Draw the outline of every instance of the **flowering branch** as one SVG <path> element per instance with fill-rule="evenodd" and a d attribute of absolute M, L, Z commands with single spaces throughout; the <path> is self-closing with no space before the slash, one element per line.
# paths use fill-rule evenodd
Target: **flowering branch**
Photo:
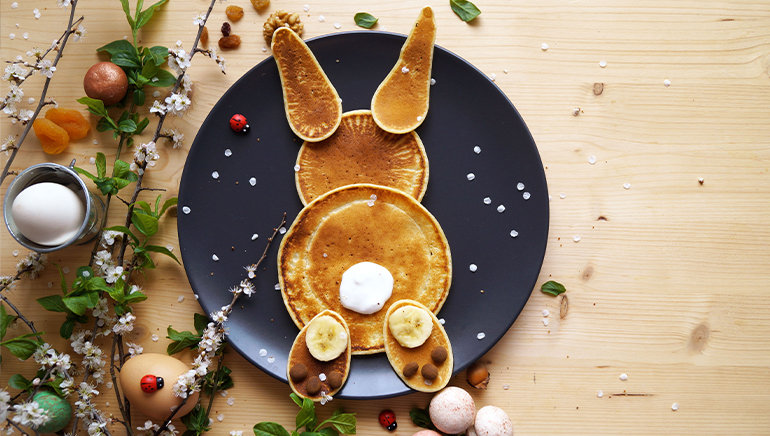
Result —
<path fill-rule="evenodd" d="M 22 69 L 18 67 L 11 70 L 6 69 L 7 78 L 3 75 L 4 79 L 17 82 L 15 91 L 13 84 L 11 92 L 15 94 L 12 99 L 6 98 L 3 102 L 3 111 L 16 119 L 20 119 L 26 126 L 18 141 L 11 135 L 6 142 L 6 152 L 13 150 L 0 176 L 0 186 L 8 175 L 10 167 L 35 120 L 46 103 L 45 99 L 50 82 L 57 65 L 63 55 L 64 49 L 71 35 L 78 32 L 85 33 L 85 29 L 75 29 L 85 18 L 81 16 L 78 20 L 74 22 L 75 11 L 79 0 L 71 0 L 71 9 L 68 27 L 62 36 L 44 53 L 35 53 L 37 59 L 35 66 L 23 75 L 19 74 Z M 45 74 L 47 78 L 37 107 L 33 114 L 29 116 L 28 111 L 22 109 L 18 115 L 14 114 L 15 110 L 9 110 L 12 106 L 9 101 L 15 102 L 16 98 L 20 100 L 22 93 L 18 86 L 32 74 L 36 69 Z M 51 50 L 59 49 L 53 62 L 41 60 L 51 51 Z"/>

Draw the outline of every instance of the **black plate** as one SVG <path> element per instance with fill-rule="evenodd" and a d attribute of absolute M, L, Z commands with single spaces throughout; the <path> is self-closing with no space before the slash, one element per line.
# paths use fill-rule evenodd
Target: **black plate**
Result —
<path fill-rule="evenodd" d="M 545 175 L 537 148 L 523 120 L 502 91 L 480 71 L 454 54 L 436 45 L 429 113 L 417 131 L 425 145 L 430 165 L 429 185 L 422 203 L 439 221 L 451 246 L 454 274 L 449 296 L 438 317 L 443 318 L 454 352 L 456 374 L 483 355 L 506 333 L 526 303 L 538 277 L 545 252 L 549 223 L 549 203 Z M 262 253 L 267 238 L 285 210 L 289 226 L 302 207 L 295 186 L 293 169 L 301 142 L 290 130 L 285 116 L 280 81 L 272 56 L 249 71 L 224 94 L 202 125 L 190 151 L 180 184 L 178 226 L 181 251 L 189 281 L 207 314 L 230 302 L 229 289 L 247 276 L 243 266 L 256 262 Z M 258 290 L 251 298 L 242 297 L 227 323 L 230 344 L 250 362 L 276 378 L 286 381 L 287 356 L 298 330 L 287 313 L 280 294 L 276 289 L 278 236 L 254 282 Z M 406 36 L 382 32 L 360 31 L 323 36 L 306 41 L 343 100 L 343 110 L 368 109 L 375 90 L 396 62 Z M 357 399 L 385 398 L 410 392 L 391 368 L 385 354 L 353 357 L 350 377 L 337 397 Z M 246 135 L 234 133 L 228 123 L 234 113 L 245 114 L 252 130 Z M 479 267 L 475 274 L 469 270 L 472 263 Z M 468 181 L 468 173 L 475 173 L 475 180 Z M 521 181 L 525 190 L 516 189 Z"/>

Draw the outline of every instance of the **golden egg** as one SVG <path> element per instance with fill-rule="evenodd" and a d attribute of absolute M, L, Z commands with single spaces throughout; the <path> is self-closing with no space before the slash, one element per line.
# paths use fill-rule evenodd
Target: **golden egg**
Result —
<path fill-rule="evenodd" d="M 128 80 L 124 71 L 118 66 L 110 62 L 101 62 L 92 66 L 87 72 L 84 78 L 84 89 L 88 97 L 102 100 L 106 106 L 112 105 L 121 101 L 124 97 L 128 88 Z"/>
<path fill-rule="evenodd" d="M 165 420 L 171 413 L 173 407 L 178 407 L 182 402 L 182 398 L 176 397 L 173 393 L 173 386 L 179 376 L 187 372 L 190 368 L 184 363 L 177 359 L 163 354 L 147 353 L 130 358 L 123 366 L 120 372 L 120 386 L 132 406 L 155 420 Z M 142 379 L 148 375 L 163 379 L 162 387 L 151 392 L 147 392 L 142 389 Z M 195 393 L 189 397 L 186 403 L 175 415 L 175 420 L 189 413 L 197 402 L 200 393 Z M 152 386 L 144 388 L 151 390 Z"/>

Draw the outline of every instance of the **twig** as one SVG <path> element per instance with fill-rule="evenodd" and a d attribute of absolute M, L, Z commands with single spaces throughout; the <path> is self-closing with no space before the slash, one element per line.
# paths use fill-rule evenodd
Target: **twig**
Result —
<path fill-rule="evenodd" d="M 30 265 L 17 272 L 17 274 L 12 278 L 10 282 L 6 284 L 0 285 L 0 293 L 1 293 L 7 289 L 14 283 L 20 279 L 25 273 L 29 272 L 33 269 L 33 265 Z"/>
<path fill-rule="evenodd" d="M 119 382 L 118 384 L 117 379 L 115 371 L 114 359 L 111 359 L 110 369 L 110 373 L 118 404 L 121 415 L 125 417 L 127 416 L 124 406 L 123 399 L 120 393 Z M 114 356 L 116 349 L 117 337 L 119 336 L 114 335 L 112 343 L 111 351 L 110 356 Z M 133 434 L 130 424 L 123 423 L 127 430 L 128 434 Z"/>
<path fill-rule="evenodd" d="M 46 79 L 38 105 L 32 117 L 31 117 L 19 139 L 0 176 L 0 186 L 8 175 L 10 167 L 14 160 L 21 146 L 33 124 L 34 120 L 36 119 L 45 103 L 45 99 L 49 85 L 53 77 Z M 53 62 L 52 67 L 56 67 L 62 55 L 69 37 L 73 32 L 72 28 L 85 19 L 82 15 L 78 20 L 73 22 L 76 8 L 78 0 L 73 0 L 71 4 L 72 7 L 70 15 L 68 27 L 62 36 L 58 41 L 61 41 L 61 45 Z M 46 50 L 46 54 L 53 49 L 53 47 Z"/>
<path fill-rule="evenodd" d="M 30 321 L 19 311 L 15 305 L 8 300 L 6 296 L 0 294 L 0 299 L 5 303 L 16 313 L 18 318 L 22 320 L 29 328 L 33 333 L 38 333 L 34 326 L 32 321 Z"/>
<path fill-rule="evenodd" d="M 29 436 L 29 434 L 16 424 L 12 422 L 10 418 L 6 418 L 6 421 L 11 425 L 21 432 L 22 435 Z"/>
<path fill-rule="evenodd" d="M 205 416 L 208 418 L 213 405 L 214 400 L 216 392 L 217 392 L 220 380 L 220 372 L 222 365 L 224 356 L 222 353 L 218 358 L 217 367 L 214 373 L 213 384 L 212 389 L 212 393 L 210 396 L 209 403 L 206 412 Z"/>

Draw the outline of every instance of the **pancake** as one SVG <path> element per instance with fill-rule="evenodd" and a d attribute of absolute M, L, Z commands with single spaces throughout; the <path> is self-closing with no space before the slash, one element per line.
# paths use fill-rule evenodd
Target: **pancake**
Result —
<path fill-rule="evenodd" d="M 278 257 L 279 284 L 286 308 L 297 326 L 302 329 L 315 315 L 327 309 L 334 310 L 345 319 L 350 330 L 353 354 L 370 354 L 384 351 L 383 326 L 387 309 L 393 302 L 404 299 L 416 300 L 435 314 L 439 311 L 448 295 L 452 273 L 450 249 L 444 234 L 435 218 L 416 200 L 394 189 L 370 184 L 357 184 L 336 189 L 320 197 L 306 206 L 299 214 L 281 242 Z M 374 262 L 388 269 L 394 279 L 392 295 L 385 303 L 382 310 L 370 315 L 364 315 L 344 308 L 339 299 L 339 288 L 342 274 L 353 265 L 364 261 Z"/>
<path fill-rule="evenodd" d="M 374 120 L 383 130 L 393 133 L 402 134 L 414 130 L 423 122 L 428 112 L 430 83 L 434 47 L 436 32 L 436 23 L 432 9 L 427 5 L 419 15 L 402 49 L 398 60 L 393 68 L 375 92 L 371 104 Z"/>
<path fill-rule="evenodd" d="M 313 54 L 301 38 L 293 30 L 283 27 L 274 32 L 271 48 L 278 68 L 283 91 L 285 109 L 289 125 L 296 135 L 305 141 L 315 142 L 328 138 L 339 126 L 342 114 L 342 105 L 338 94 Z"/>
<path fill-rule="evenodd" d="M 423 145 L 419 137 L 415 132 L 399 135 L 386 132 L 375 124 L 369 110 L 358 110 L 343 114 L 342 121 L 335 133 L 325 140 L 315 143 L 305 142 L 301 148 L 297 160 L 300 170 L 294 173 L 297 189 L 303 204 L 307 204 L 319 196 L 338 187 L 358 183 L 370 183 L 395 188 L 420 201 L 426 191 L 429 173 L 427 156 Z"/>
<path fill-rule="evenodd" d="M 421 346 L 414 348 L 408 348 L 401 346 L 391 332 L 386 321 L 383 330 L 385 348 L 388 359 L 395 372 L 410 388 L 423 392 L 435 392 L 441 390 L 448 384 L 453 372 L 453 355 L 450 342 L 445 330 L 435 315 L 431 312 L 431 317 L 433 321 L 433 328 L 430 336 Z M 438 377 L 434 380 L 427 383 L 419 370 L 412 377 L 405 377 L 402 370 L 409 362 L 416 362 L 420 368 L 429 363 L 434 364 L 438 369 Z M 400 300 L 391 305 L 386 316 L 386 320 L 397 309 L 404 306 L 411 305 L 427 310 L 424 306 L 413 300 Z M 447 351 L 447 358 L 441 365 L 431 360 L 431 352 L 438 346 L 444 347 Z"/>
<path fill-rule="evenodd" d="M 342 354 L 335 359 L 327 362 L 316 360 L 310 352 L 306 344 L 306 336 L 307 328 L 303 328 L 295 339 L 288 357 L 287 368 L 287 376 L 290 386 L 295 393 L 301 397 L 310 399 L 314 401 L 320 401 L 324 392 L 328 395 L 332 396 L 336 394 L 341 388 L 334 389 L 330 388 L 328 376 L 332 371 L 339 371 L 343 376 L 342 386 L 343 386 L 349 374 L 351 358 L 351 353 L 350 334 L 348 334 L 348 347 Z M 321 391 L 315 395 L 308 394 L 307 390 L 306 383 L 310 377 L 314 376 L 318 377 L 322 373 L 327 376 L 321 383 Z M 303 380 L 298 382 L 293 381 L 289 374 L 291 367 L 298 363 L 302 363 L 307 367 L 308 371 L 307 377 Z M 348 327 L 345 321 L 339 314 L 332 311 L 326 310 L 317 315 L 322 316 L 327 315 L 331 316 L 341 323 L 349 333 Z"/>

